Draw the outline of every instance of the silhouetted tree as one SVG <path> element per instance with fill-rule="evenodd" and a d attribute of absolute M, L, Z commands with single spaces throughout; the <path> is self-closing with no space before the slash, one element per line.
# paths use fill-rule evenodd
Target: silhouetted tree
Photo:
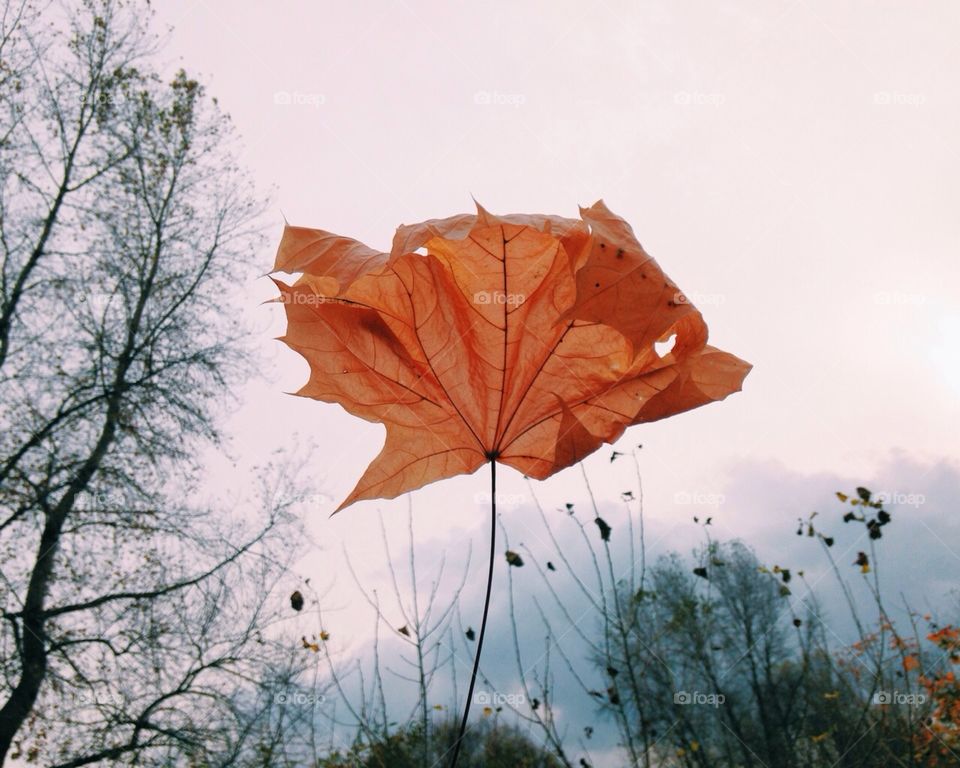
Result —
<path fill-rule="evenodd" d="M 247 272 L 244 263 L 260 241 L 254 223 L 261 207 L 232 158 L 230 125 L 198 83 L 182 71 L 166 82 L 153 73 L 148 4 L 118 0 L 79 0 L 62 6 L 7 0 L 0 21 L 0 354 L 0 552 L 3 625 L 0 634 L 0 765 L 12 754 L 51 765 L 72 766 L 135 756 L 140 765 L 217 764 L 240 752 L 256 703 L 261 667 L 283 668 L 289 654 L 264 634 L 274 611 L 269 599 L 292 549 L 287 515 L 268 487 L 261 500 L 204 498 L 199 451 L 219 438 L 215 411 L 247 368 L 231 288 Z"/>

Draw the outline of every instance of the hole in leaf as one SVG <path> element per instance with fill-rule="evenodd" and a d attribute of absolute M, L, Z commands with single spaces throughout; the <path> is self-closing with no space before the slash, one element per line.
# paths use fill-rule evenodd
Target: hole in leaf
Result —
<path fill-rule="evenodd" d="M 659 342 L 655 342 L 654 347 L 658 356 L 662 358 L 671 352 L 675 345 L 676 339 L 676 334 L 674 333 L 665 341 Z"/>

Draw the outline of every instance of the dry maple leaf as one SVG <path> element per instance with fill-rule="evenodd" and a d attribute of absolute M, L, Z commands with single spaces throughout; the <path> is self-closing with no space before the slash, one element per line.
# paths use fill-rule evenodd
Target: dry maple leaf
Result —
<path fill-rule="evenodd" d="M 387 426 L 385 445 L 338 510 L 360 499 L 392 498 L 440 479 L 474 471 L 492 459 L 542 480 L 620 437 L 628 426 L 661 419 L 723 398 L 738 390 L 751 365 L 707 344 L 707 327 L 698 311 L 639 244 L 628 224 L 600 202 L 581 212 L 581 221 L 545 215 L 493 216 L 485 210 L 398 228 L 390 254 L 379 252 L 355 240 L 318 230 L 286 226 L 273 270 L 302 275 L 291 286 L 276 280 L 289 324 L 283 340 L 309 362 L 310 381 L 296 394 L 342 405 L 351 414 Z M 672 349 L 661 356 L 654 345 L 676 337 Z"/>

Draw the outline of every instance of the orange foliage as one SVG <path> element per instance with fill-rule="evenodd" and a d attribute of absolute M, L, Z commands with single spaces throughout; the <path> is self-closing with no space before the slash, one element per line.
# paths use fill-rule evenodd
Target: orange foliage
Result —
<path fill-rule="evenodd" d="M 581 221 L 542 215 L 493 216 L 485 210 L 398 228 L 390 254 L 378 252 L 355 240 L 314 229 L 286 226 L 274 270 L 303 275 L 290 286 L 276 280 L 289 324 L 283 340 L 306 358 L 311 370 L 309 382 L 296 394 L 342 405 L 349 413 L 387 426 L 386 444 L 339 509 L 361 499 L 391 498 L 443 478 L 470 472 L 493 459 L 541 480 L 619 438 L 628 426 L 661 419 L 723 398 L 738 390 L 751 365 L 707 344 L 707 327 L 700 313 L 640 245 L 628 224 L 600 202 L 581 212 Z M 661 357 L 654 345 L 675 336 L 674 347 Z"/>
<path fill-rule="evenodd" d="M 960 691 L 954 670 L 947 670 L 920 677 L 919 681 L 933 705 L 931 716 L 920 728 L 918 734 L 918 758 L 929 766 L 957 765 L 956 755 L 960 750 Z M 928 635 L 927 639 L 935 644 L 946 653 L 946 659 L 953 664 L 960 663 L 960 629 L 948 626 Z"/>

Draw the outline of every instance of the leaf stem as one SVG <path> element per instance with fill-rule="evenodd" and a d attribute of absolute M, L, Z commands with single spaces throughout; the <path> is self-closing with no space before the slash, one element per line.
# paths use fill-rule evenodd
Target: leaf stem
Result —
<path fill-rule="evenodd" d="M 489 608 L 494 567 L 494 561 L 496 541 L 496 462 L 495 458 L 490 458 L 491 474 L 491 522 L 489 563 L 486 590 L 483 613 L 477 647 L 462 719 L 449 768 L 455 768 L 465 733 L 481 656 Z"/>

